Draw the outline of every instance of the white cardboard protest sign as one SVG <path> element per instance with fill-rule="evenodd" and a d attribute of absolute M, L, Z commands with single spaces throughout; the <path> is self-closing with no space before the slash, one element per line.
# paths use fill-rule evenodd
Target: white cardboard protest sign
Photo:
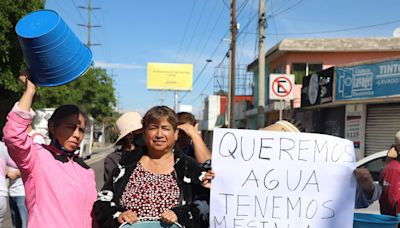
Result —
<path fill-rule="evenodd" d="M 210 228 L 231 228 L 240 227 L 263 228 L 324 228 L 333 227 L 348 228 L 352 227 L 356 185 L 353 173 L 355 166 L 354 148 L 351 141 L 332 136 L 317 134 L 228 129 L 214 129 L 212 165 L 216 175 L 212 183 L 211 193 Z"/>

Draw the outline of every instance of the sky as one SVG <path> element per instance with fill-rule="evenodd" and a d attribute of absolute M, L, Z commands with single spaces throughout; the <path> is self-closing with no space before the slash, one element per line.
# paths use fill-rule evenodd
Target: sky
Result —
<path fill-rule="evenodd" d="M 100 26 L 91 28 L 91 43 L 96 45 L 91 46 L 95 66 L 104 68 L 113 79 L 118 103 L 117 108 L 120 112 L 135 111 L 143 113 L 153 106 L 162 104 L 175 107 L 175 93 L 171 91 L 146 90 L 147 62 L 193 64 L 193 89 L 189 92 L 177 92 L 179 104 L 192 106 L 194 115 L 201 117 L 204 98 L 219 89 L 214 79 L 215 75 L 227 75 L 229 67 L 229 59 L 227 55 L 230 39 L 230 0 L 90 0 L 92 9 L 90 18 L 92 26 Z M 385 37 L 391 37 L 395 29 L 400 27 L 400 0 L 337 0 L 333 1 L 323 0 L 266 0 L 267 26 L 265 36 L 266 51 L 284 39 L 303 38 Z M 236 64 L 245 67 L 258 58 L 257 27 L 259 0 L 237 0 L 236 16 L 239 30 L 236 45 Z M 88 41 L 88 29 L 78 24 L 88 24 L 88 0 L 47 0 L 45 8 L 57 11 L 62 18 L 84 44 Z"/>

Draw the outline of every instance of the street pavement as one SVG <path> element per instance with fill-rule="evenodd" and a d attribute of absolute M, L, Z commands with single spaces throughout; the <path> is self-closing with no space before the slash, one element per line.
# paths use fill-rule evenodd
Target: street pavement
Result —
<path fill-rule="evenodd" d="M 104 183 L 103 177 L 104 169 L 104 159 L 107 155 L 113 151 L 113 149 L 112 145 L 107 145 L 93 150 L 92 157 L 91 155 L 90 159 L 86 159 L 85 162 L 95 171 L 96 179 L 96 187 L 98 191 L 100 190 Z M 1 228 L 12 228 L 12 224 L 10 211 L 8 210 L 6 214 L 4 220 L 3 225 Z"/>

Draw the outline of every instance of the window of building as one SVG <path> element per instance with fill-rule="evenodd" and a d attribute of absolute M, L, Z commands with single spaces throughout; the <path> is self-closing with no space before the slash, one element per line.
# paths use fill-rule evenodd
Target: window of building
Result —
<path fill-rule="evenodd" d="M 273 73 L 282 74 L 286 73 L 285 72 L 285 67 L 283 66 L 280 66 L 276 67 L 273 71 Z"/>
<path fill-rule="evenodd" d="M 295 75 L 295 84 L 302 84 L 303 77 L 322 70 L 322 64 L 318 63 L 319 64 L 313 63 L 293 63 L 292 66 L 292 71 L 291 73 Z"/>

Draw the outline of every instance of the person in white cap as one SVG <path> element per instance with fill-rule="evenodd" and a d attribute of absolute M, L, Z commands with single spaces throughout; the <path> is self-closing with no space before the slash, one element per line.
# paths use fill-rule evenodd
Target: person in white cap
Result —
<path fill-rule="evenodd" d="M 379 179 L 379 182 L 382 187 L 382 192 L 381 196 L 379 200 L 380 206 L 380 210 L 381 214 L 396 216 L 400 213 L 400 190 L 399 192 L 400 186 L 400 158 L 399 154 L 400 150 L 400 130 L 395 135 L 395 142 L 388 151 L 387 157 L 391 159 L 386 165 Z"/>
<path fill-rule="evenodd" d="M 115 151 L 111 153 L 105 158 L 104 163 L 104 181 L 106 181 L 112 174 L 113 169 L 117 166 L 124 152 L 132 152 L 136 146 L 144 144 L 140 142 L 142 139 L 142 118 L 140 114 L 136 112 L 126 112 L 119 117 L 116 122 L 116 127 L 119 133 L 118 139 L 114 142 L 115 147 Z"/>
<path fill-rule="evenodd" d="M 305 131 L 304 127 L 303 127 L 299 121 L 289 120 L 280 120 L 276 122 L 275 123 L 264 128 L 258 129 L 260 130 L 271 131 L 275 131 L 292 132 L 297 133 Z"/>

